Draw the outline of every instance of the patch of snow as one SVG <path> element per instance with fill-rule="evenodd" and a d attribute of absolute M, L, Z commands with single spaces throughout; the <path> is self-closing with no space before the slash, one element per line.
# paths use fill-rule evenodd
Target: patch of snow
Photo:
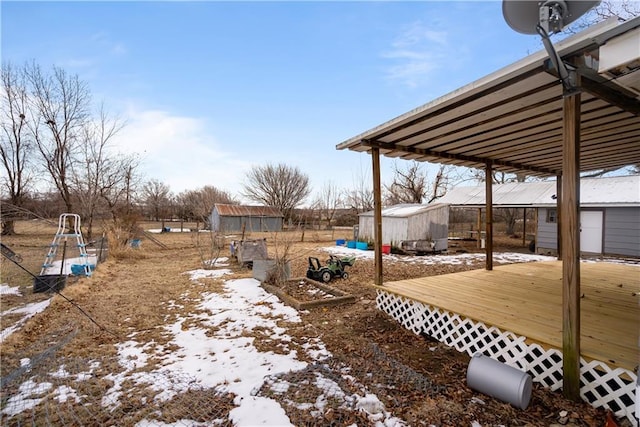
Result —
<path fill-rule="evenodd" d="M 1 284 L 0 285 L 0 295 L 18 295 L 18 296 L 22 295 L 19 289 L 19 287 L 12 287 L 5 283 Z"/>
<path fill-rule="evenodd" d="M 63 403 L 71 399 L 75 400 L 76 403 L 80 403 L 81 401 L 75 390 L 67 386 L 60 386 L 54 390 L 54 394 L 53 398 L 59 402 Z"/>
<path fill-rule="evenodd" d="M 55 275 L 59 274 L 66 275 L 72 275 L 71 266 L 74 265 L 83 265 L 88 264 L 92 269 L 96 267 L 97 261 L 97 255 L 92 255 L 90 254 L 85 257 L 64 258 L 64 265 L 62 264 L 62 260 L 58 260 L 51 262 L 51 265 L 44 269 L 42 274 L 47 275 Z"/>
<path fill-rule="evenodd" d="M 38 383 L 31 380 L 27 380 L 20 385 L 18 393 L 10 397 L 2 410 L 3 414 L 11 416 L 15 415 L 25 410 L 30 410 L 39 404 L 45 397 L 33 398 L 31 396 L 45 396 L 46 392 L 51 389 L 53 385 L 50 383 Z"/>
<path fill-rule="evenodd" d="M 0 313 L 0 320 L 2 320 L 2 325 L 4 326 L 6 322 L 3 318 L 10 314 L 22 314 L 23 316 L 12 325 L 5 328 L 0 331 L 0 343 L 14 332 L 22 327 L 28 320 L 36 314 L 45 310 L 49 305 L 52 299 L 48 299 L 40 302 L 31 303 L 21 307 L 16 307 Z"/>
<path fill-rule="evenodd" d="M 52 377 L 57 378 L 66 378 L 70 377 L 70 374 L 66 369 L 64 365 L 61 365 L 58 369 L 58 370 L 51 373 L 50 374 Z"/>
<path fill-rule="evenodd" d="M 182 230 L 178 227 L 166 227 L 170 230 L 166 231 L 161 230 L 163 229 L 151 229 L 147 230 L 147 232 L 156 234 L 166 232 L 176 233 L 185 232 L 191 232 L 191 230 L 192 229 L 183 227 Z"/>
<path fill-rule="evenodd" d="M 216 420 L 204 423 L 197 422 L 192 420 L 182 419 L 172 423 L 167 423 L 156 420 L 151 421 L 145 420 L 140 421 L 134 425 L 137 427 L 208 427 L 212 425 L 220 425 L 224 424 L 224 420 Z"/>
<path fill-rule="evenodd" d="M 230 411 L 229 416 L 234 425 L 243 426 L 254 426 L 258 425 L 273 426 L 293 426 L 290 421 L 283 408 L 275 401 L 269 398 L 250 396 L 244 396 L 237 407 Z"/>
<path fill-rule="evenodd" d="M 200 279 L 207 278 L 214 278 L 221 277 L 225 275 L 232 274 L 232 270 L 227 269 L 207 270 L 205 269 L 198 269 L 194 270 L 188 271 L 183 274 L 189 274 L 192 281 L 196 281 Z"/>
<path fill-rule="evenodd" d="M 369 414 L 379 414 L 385 410 L 384 404 L 380 401 L 376 395 L 372 394 L 366 394 L 363 398 L 359 399 L 356 405 L 357 409 L 367 412 Z"/>
<path fill-rule="evenodd" d="M 487 256 L 483 253 L 462 253 L 464 254 L 446 255 L 439 254 L 420 256 L 400 256 L 393 254 L 384 255 L 383 259 L 388 261 L 412 263 L 418 263 L 428 265 L 448 264 L 451 265 L 469 265 L 475 262 L 484 262 Z M 514 252 L 495 252 L 493 256 L 494 261 L 501 263 L 531 262 L 556 260 L 558 258 L 543 255 L 518 253 Z M 354 256 L 358 259 L 374 259 L 375 251 L 366 250 L 352 249 L 340 246 L 331 246 L 322 248 L 325 251 L 335 255 Z"/>
<path fill-rule="evenodd" d="M 225 267 L 229 266 L 229 261 L 228 257 L 217 257 L 219 258 L 204 261 L 204 265 L 205 264 L 211 267 Z"/>

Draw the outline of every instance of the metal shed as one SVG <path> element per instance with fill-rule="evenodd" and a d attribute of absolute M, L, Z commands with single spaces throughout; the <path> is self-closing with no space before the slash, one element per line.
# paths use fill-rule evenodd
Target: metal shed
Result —
<path fill-rule="evenodd" d="M 252 232 L 273 232 L 282 230 L 283 222 L 283 215 L 277 208 L 265 206 L 248 206 L 224 204 L 215 204 L 210 217 L 211 230 L 217 232 L 238 232 L 243 231 Z"/>
<path fill-rule="evenodd" d="M 398 247 L 402 241 L 411 240 L 417 240 L 444 241 L 444 249 L 446 249 L 446 242 L 448 235 L 448 227 L 449 209 L 448 205 L 439 203 L 430 205 L 420 204 L 400 204 L 382 209 L 382 243 Z M 359 215 L 359 240 L 368 241 L 374 241 L 374 210 Z"/>

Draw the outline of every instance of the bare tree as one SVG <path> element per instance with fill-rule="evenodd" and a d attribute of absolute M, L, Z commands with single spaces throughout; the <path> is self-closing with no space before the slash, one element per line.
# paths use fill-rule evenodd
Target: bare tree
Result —
<path fill-rule="evenodd" d="M 239 203 L 227 192 L 219 189 L 213 186 L 205 186 L 198 190 L 189 190 L 181 193 L 176 197 L 179 206 L 182 211 L 181 216 L 186 219 L 194 219 L 198 222 L 202 222 L 208 225 L 213 208 L 216 203 L 235 204 Z"/>
<path fill-rule="evenodd" d="M 143 198 L 150 213 L 155 220 L 158 221 L 162 220 L 164 225 L 164 220 L 168 212 L 171 205 L 171 194 L 170 187 L 156 179 L 152 179 L 145 183 L 142 189 Z"/>
<path fill-rule="evenodd" d="M 325 219 L 330 227 L 337 211 L 342 205 L 342 193 L 334 183 L 328 180 L 324 185 L 318 196 L 317 196 L 313 205 L 319 214 L 320 220 Z"/>
<path fill-rule="evenodd" d="M 29 124 L 38 150 L 44 161 L 44 166 L 64 202 L 68 212 L 73 212 L 73 204 L 71 180 L 72 163 L 76 161 L 76 149 L 89 116 L 90 92 L 85 82 L 81 81 L 77 75 L 69 75 L 62 68 L 54 67 L 51 75 L 44 74 L 37 64 L 33 63 L 26 67 L 26 75 L 32 91 L 33 117 Z"/>
<path fill-rule="evenodd" d="M 391 185 L 384 185 L 387 191 L 386 204 L 391 205 L 405 203 L 430 203 L 446 194 L 448 183 L 448 168 L 444 165 L 440 165 L 435 177 L 430 183 L 427 171 L 422 167 L 422 163 L 413 160 L 405 169 L 401 169 L 396 162 L 394 168 L 394 177 Z"/>
<path fill-rule="evenodd" d="M 30 164 L 29 159 L 33 151 L 33 141 L 26 129 L 25 122 L 28 109 L 28 96 L 26 83 L 23 74 L 13 68 L 10 64 L 2 65 L 1 76 L 2 83 L 1 94 L 0 139 L 0 159 L 5 172 L 2 176 L 1 181 L 3 188 L 7 193 L 9 203 L 19 208 L 22 207 L 30 180 Z M 2 217 L 2 235 L 10 235 L 15 234 L 13 218 L 5 213 Z"/>
<path fill-rule="evenodd" d="M 495 212 L 495 219 L 502 219 L 506 226 L 506 235 L 514 235 L 515 227 L 519 213 L 521 210 L 517 208 L 501 208 Z M 495 184 L 503 184 L 517 182 L 525 182 L 532 179 L 525 174 L 511 174 L 499 171 L 493 171 L 492 178 L 492 182 Z M 482 170 L 474 170 L 475 177 L 480 182 L 486 182 L 486 171 Z"/>
<path fill-rule="evenodd" d="M 303 202 L 310 193 L 311 189 L 308 176 L 302 172 L 296 167 L 292 167 L 285 164 L 274 165 L 268 164 L 264 166 L 255 166 L 248 172 L 246 177 L 247 181 L 243 185 L 244 190 L 243 194 L 249 199 L 262 204 L 278 208 L 283 214 L 285 220 L 289 220 L 292 215 L 293 209 Z"/>
<path fill-rule="evenodd" d="M 124 125 L 120 120 L 109 117 L 103 104 L 100 109 L 98 121 L 87 121 L 82 130 L 77 163 L 72 163 L 73 189 L 77 199 L 80 203 L 80 207 L 84 221 L 87 226 L 87 236 L 91 239 L 94 217 L 100 201 L 104 202 L 103 194 L 105 193 L 104 185 L 111 187 L 120 183 L 125 178 L 118 166 L 119 158 L 111 151 L 110 143 L 113 137 L 121 130 Z"/>
<path fill-rule="evenodd" d="M 344 200 L 345 206 L 357 213 L 367 212 L 374 209 L 374 196 L 372 186 L 372 179 L 361 169 L 359 176 L 354 176 L 354 180 L 351 189 L 347 190 L 344 195 Z"/>
<path fill-rule="evenodd" d="M 133 203 L 133 196 L 141 182 L 141 178 L 138 173 L 139 161 L 139 157 L 134 154 L 127 155 L 122 154 L 110 157 L 101 175 L 100 192 L 100 197 L 104 200 L 113 219 L 116 220 L 121 214 L 130 215 Z"/>
<path fill-rule="evenodd" d="M 612 17 L 617 17 L 619 21 L 626 21 L 631 19 L 640 15 L 640 2 L 632 0 L 603 0 L 594 8 L 573 24 L 568 27 L 565 31 L 567 33 L 575 33 L 587 27 Z"/>

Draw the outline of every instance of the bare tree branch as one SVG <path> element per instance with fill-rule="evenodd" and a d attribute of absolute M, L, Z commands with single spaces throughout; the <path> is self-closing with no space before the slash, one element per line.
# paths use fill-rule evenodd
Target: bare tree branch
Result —
<path fill-rule="evenodd" d="M 448 188 L 450 168 L 444 165 L 440 165 L 435 177 L 430 183 L 427 172 L 422 167 L 423 163 L 412 161 L 405 169 L 401 169 L 396 162 L 395 166 L 393 182 L 389 185 L 385 186 L 387 193 L 385 203 L 391 205 L 405 203 L 430 203 L 445 194 Z"/>
<path fill-rule="evenodd" d="M 33 151 L 33 141 L 26 129 L 25 123 L 28 107 L 28 96 L 26 83 L 24 79 L 24 74 L 17 70 L 10 64 L 7 64 L 2 66 L 1 75 L 2 84 L 1 93 L 1 108 L 2 114 L 0 118 L 0 159 L 5 172 L 2 176 L 1 181 L 2 187 L 7 193 L 9 203 L 18 207 L 22 206 L 31 178 L 31 171 L 32 165 L 29 160 Z M 2 218 L 2 235 L 10 235 L 15 233 L 13 219 L 5 214 Z"/>
<path fill-rule="evenodd" d="M 321 220 L 323 219 L 327 221 L 327 225 L 330 226 L 338 209 L 342 206 L 342 193 L 334 183 L 328 180 L 324 185 L 320 193 L 313 204 L 314 208 L 318 210 Z"/>
<path fill-rule="evenodd" d="M 297 167 L 293 167 L 283 164 L 273 165 L 269 164 L 264 166 L 257 166 L 253 168 L 248 172 L 246 177 L 247 181 L 243 185 L 244 195 L 249 199 L 267 206 L 271 206 L 280 209 L 286 221 L 291 218 L 293 210 L 310 194 L 311 190 L 308 176 L 302 172 Z"/>
<path fill-rule="evenodd" d="M 165 218 L 171 204 L 171 194 L 170 187 L 156 179 L 151 179 L 142 187 L 143 198 L 145 201 L 147 207 L 155 220 L 158 221 Z"/>
<path fill-rule="evenodd" d="M 64 201 L 68 212 L 73 212 L 73 206 L 71 182 L 71 173 L 72 165 L 76 160 L 76 147 L 82 137 L 82 131 L 89 116 L 90 93 L 85 82 L 81 81 L 77 75 L 68 75 L 62 68 L 54 67 L 51 75 L 45 75 L 37 64 L 33 63 L 26 67 L 26 76 L 30 84 L 32 92 L 33 117 L 29 124 L 37 146 L 51 179 Z"/>

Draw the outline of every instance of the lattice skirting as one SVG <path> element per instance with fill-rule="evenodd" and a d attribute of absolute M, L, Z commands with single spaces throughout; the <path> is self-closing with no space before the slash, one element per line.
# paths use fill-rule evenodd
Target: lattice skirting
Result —
<path fill-rule="evenodd" d="M 525 337 L 471 320 L 458 314 L 450 312 L 378 289 L 376 300 L 377 307 L 395 319 L 406 328 L 417 334 L 425 334 L 470 355 L 480 352 L 501 362 L 525 371 L 531 375 L 533 380 L 552 390 L 562 389 L 562 352 L 557 349 L 546 349 L 536 344 L 527 344 Z M 605 363 L 596 360 L 588 362 L 581 358 L 581 387 L 580 392 L 583 399 L 596 407 L 603 407 L 611 410 L 616 416 L 628 418 L 633 425 L 638 426 L 636 403 L 636 391 L 637 375 L 631 371 L 620 368 L 613 369 Z"/>

